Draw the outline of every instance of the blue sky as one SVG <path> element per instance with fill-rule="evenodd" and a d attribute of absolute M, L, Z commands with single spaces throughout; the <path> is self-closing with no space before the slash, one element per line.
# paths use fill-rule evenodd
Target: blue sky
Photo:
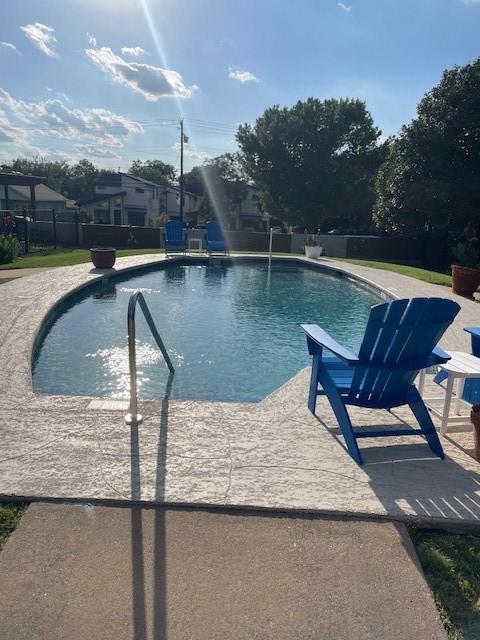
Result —
<path fill-rule="evenodd" d="M 480 0 L 310 0 L 43 0 L 19 0 L 3 4 L 0 26 L 0 162 L 17 155 L 77 159 L 85 156 L 100 166 L 126 169 L 134 158 L 159 158 L 178 166 L 178 119 L 183 116 L 189 143 L 186 147 L 185 169 L 210 156 L 235 149 L 234 132 L 239 122 L 251 122 L 272 104 L 290 105 L 309 96 L 363 98 L 384 136 L 395 133 L 415 115 L 416 103 L 439 80 L 443 69 L 468 63 L 480 56 Z"/>

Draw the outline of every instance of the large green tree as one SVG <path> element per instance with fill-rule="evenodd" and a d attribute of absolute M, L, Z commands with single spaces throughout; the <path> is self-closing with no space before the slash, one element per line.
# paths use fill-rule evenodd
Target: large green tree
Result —
<path fill-rule="evenodd" d="M 439 84 L 426 94 L 417 107 L 417 117 L 408 125 L 403 127 L 399 135 L 391 143 L 388 158 L 380 169 L 376 181 L 377 200 L 374 209 L 374 218 L 377 224 L 389 232 L 411 236 L 426 229 L 438 232 L 461 230 L 469 220 L 480 222 L 480 58 L 471 64 L 445 71 Z"/>
<path fill-rule="evenodd" d="M 172 183 L 175 179 L 175 168 L 171 165 L 155 158 L 154 160 L 145 160 L 147 161 L 137 160 L 133 161 L 128 172 L 131 174 L 158 184 L 167 185 Z"/>
<path fill-rule="evenodd" d="M 266 110 L 253 126 L 246 124 L 239 127 L 237 135 L 246 172 L 263 193 L 262 200 L 276 217 L 289 224 L 314 230 L 327 221 L 335 221 L 345 227 L 368 228 L 374 199 L 373 178 L 383 157 L 382 147 L 379 143 L 380 131 L 375 127 L 363 101 L 350 99 L 335 99 L 321 100 L 310 98 L 306 102 L 299 101 L 291 108 L 275 106 Z"/>
<path fill-rule="evenodd" d="M 227 153 L 206 161 L 200 166 L 194 167 L 189 173 L 184 176 L 184 188 L 200 196 L 198 202 L 198 212 L 202 218 L 219 217 L 225 220 L 235 215 L 247 192 L 247 179 L 238 153 Z"/>

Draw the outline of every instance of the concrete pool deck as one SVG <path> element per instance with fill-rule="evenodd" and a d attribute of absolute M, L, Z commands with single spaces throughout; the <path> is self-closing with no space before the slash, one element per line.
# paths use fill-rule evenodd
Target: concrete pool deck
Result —
<path fill-rule="evenodd" d="M 419 437 L 361 441 L 365 465 L 359 468 L 346 453 L 335 419 L 325 400 L 319 400 L 317 418 L 306 410 L 308 370 L 304 370 L 259 404 L 218 403 L 187 401 L 141 402 L 145 423 L 131 430 L 122 420 L 127 404 L 84 397 L 34 395 L 31 385 L 31 355 L 35 337 L 47 313 L 59 299 L 96 278 L 108 275 L 91 269 L 90 263 L 50 270 L 3 284 L 0 290 L 0 368 L 3 378 L 0 425 L 0 496 L 14 498 L 96 501 L 145 502 L 307 511 L 329 514 L 383 517 L 402 520 L 416 520 L 433 525 L 459 524 L 480 526 L 480 465 L 447 437 L 442 439 L 447 459 L 437 460 Z M 469 341 L 462 327 L 480 324 L 479 304 L 453 295 L 448 288 L 428 284 L 399 274 L 333 261 L 307 261 L 371 281 L 394 297 L 435 296 L 454 298 L 463 308 L 440 344 L 447 350 L 469 350 Z M 354 424 L 390 425 L 403 421 L 415 425 L 407 408 L 390 413 L 352 408 Z M 118 259 L 117 271 L 167 260 L 164 256 L 148 255 Z"/>

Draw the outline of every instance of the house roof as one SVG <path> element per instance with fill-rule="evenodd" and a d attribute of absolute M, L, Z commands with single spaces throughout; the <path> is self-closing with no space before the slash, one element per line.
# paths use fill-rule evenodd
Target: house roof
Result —
<path fill-rule="evenodd" d="M 28 186 L 38 184 L 46 181 L 44 177 L 25 175 L 18 172 L 0 172 L 0 184 L 12 186 L 17 185 Z"/>
<path fill-rule="evenodd" d="M 76 202 L 77 206 L 82 206 L 88 204 L 92 204 L 98 202 L 109 200 L 120 197 L 126 195 L 126 191 L 117 192 L 112 194 L 96 194 L 92 196 L 87 196 L 80 198 Z"/>
<path fill-rule="evenodd" d="M 55 191 L 46 185 L 44 184 L 37 184 L 35 187 L 35 198 L 37 202 L 66 202 L 67 198 L 63 195 Z M 9 188 L 23 196 L 30 201 L 30 186 L 14 185 L 10 185 Z"/>

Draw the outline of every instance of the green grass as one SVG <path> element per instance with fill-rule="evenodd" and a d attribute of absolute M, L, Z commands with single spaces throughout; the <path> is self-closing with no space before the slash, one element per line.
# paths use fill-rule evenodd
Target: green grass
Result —
<path fill-rule="evenodd" d="M 431 271 L 416 267 L 393 263 L 374 261 L 351 259 L 346 259 L 340 258 L 341 261 L 368 267 L 395 272 L 418 279 L 431 284 L 436 284 L 446 286 L 451 286 L 451 276 L 446 274 Z"/>
<path fill-rule="evenodd" d="M 18 524 L 27 505 L 23 503 L 6 503 L 4 504 L 0 504 L 0 550 L 3 548 L 9 536 L 14 530 Z"/>
<path fill-rule="evenodd" d="M 10 281 L 16 279 L 14 278 L 0 278 L 0 284 L 2 284 Z"/>
<path fill-rule="evenodd" d="M 430 530 L 411 528 L 410 533 L 431 590 L 450 640 L 472 640 L 480 638 L 480 535 L 456 534 Z"/>
<path fill-rule="evenodd" d="M 42 252 L 37 252 L 17 258 L 13 263 L 0 265 L 0 269 L 15 269 L 45 267 L 53 267 L 68 266 L 88 262 L 90 261 L 90 254 L 89 250 L 81 249 L 58 249 Z M 164 253 L 163 249 L 128 249 L 124 250 L 117 250 L 117 257 L 122 257 L 134 255 L 147 254 Z"/>

